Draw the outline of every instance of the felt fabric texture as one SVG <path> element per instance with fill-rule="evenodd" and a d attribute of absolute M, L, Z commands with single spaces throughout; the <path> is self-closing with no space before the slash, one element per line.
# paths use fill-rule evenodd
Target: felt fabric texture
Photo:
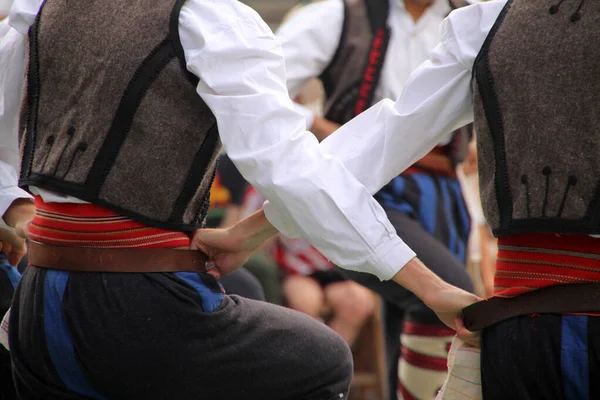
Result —
<path fill-rule="evenodd" d="M 320 78 L 327 92 L 327 98 L 324 105 L 324 114 L 327 115 L 332 105 L 337 103 L 350 105 L 342 110 L 343 116 L 337 116 L 334 122 L 341 123 L 347 122 L 356 115 L 353 107 L 359 91 L 359 85 L 363 78 L 362 74 L 369 57 L 369 50 L 374 37 L 368 13 L 366 0 L 344 0 L 344 22 L 341 40 L 333 60 Z M 386 54 L 381 54 L 380 61 L 382 64 Z"/>
<path fill-rule="evenodd" d="M 205 216 L 207 201 L 220 144 L 214 115 L 196 92 L 195 85 L 184 70 L 177 49 L 180 45 L 177 24 L 170 24 L 175 2 L 155 1 L 152 5 L 124 0 L 87 4 L 58 0 L 44 4 L 35 30 L 30 35 L 30 48 L 35 57 L 29 64 L 28 82 L 36 83 L 39 93 L 28 93 L 24 105 L 21 132 L 25 131 L 30 120 L 24 144 L 33 140 L 33 154 L 24 153 L 25 158 L 31 157 L 31 164 L 23 167 L 22 186 L 34 185 L 93 202 L 156 226 L 190 230 L 200 227 Z"/>
<path fill-rule="evenodd" d="M 496 235 L 524 231 L 568 233 L 597 233 L 600 229 L 598 218 L 600 164 L 598 158 L 600 143 L 597 139 L 597 130 L 600 125 L 600 113 L 596 105 L 599 86 L 597 61 L 600 57 L 600 4 L 596 2 L 564 1 L 555 13 L 550 12 L 551 4 L 546 1 L 515 0 L 508 3 L 486 40 L 474 66 L 474 102 L 481 194 L 486 219 Z"/>

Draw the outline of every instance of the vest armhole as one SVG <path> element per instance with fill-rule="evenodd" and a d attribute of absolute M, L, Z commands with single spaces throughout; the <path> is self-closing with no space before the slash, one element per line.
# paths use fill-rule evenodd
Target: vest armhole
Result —
<path fill-rule="evenodd" d="M 179 31 L 179 17 L 183 6 L 186 0 L 176 0 L 170 16 L 169 29 L 169 36 L 170 40 L 180 64 L 182 71 L 185 75 L 190 83 L 196 87 L 200 79 L 187 69 L 185 56 L 183 47 L 181 43 Z"/>
<path fill-rule="evenodd" d="M 379 29 L 383 28 L 387 28 L 387 21 L 389 14 L 389 0 L 365 0 L 365 5 L 366 3 L 368 17 L 372 33 L 376 34 Z"/>
<path fill-rule="evenodd" d="M 210 165 L 211 156 L 214 152 L 219 140 L 218 123 L 214 122 L 213 126 L 208 130 L 205 137 L 196 154 L 188 172 L 181 192 L 178 197 L 173 208 L 172 214 L 168 221 L 176 221 L 177 217 L 184 214 L 187 206 L 189 205 L 197 189 L 208 172 Z M 206 212 L 208 207 L 208 199 L 210 195 L 210 184 L 209 189 L 203 203 L 197 213 L 197 216 Z M 214 177 L 218 165 L 216 163 L 212 172 L 211 183 Z M 206 207 L 206 209 L 201 208 Z"/>
<path fill-rule="evenodd" d="M 473 63 L 473 67 L 471 73 L 471 80 L 475 79 L 475 66 L 480 63 L 487 53 L 494 37 L 506 14 L 510 8 L 512 4 L 513 0 L 508 0 L 506 4 L 500 13 L 498 17 L 487 36 Z M 471 89 L 473 87 L 471 84 Z"/>
<path fill-rule="evenodd" d="M 512 196 L 508 180 L 503 121 L 488 58 L 490 46 L 512 3 L 512 0 L 508 0 L 483 44 L 481 49 L 474 62 L 472 76 L 477 84 L 478 93 L 484 106 L 485 117 L 492 139 L 494 155 L 494 191 L 499 214 L 498 230 L 507 229 L 513 222 L 513 211 Z"/>
<path fill-rule="evenodd" d="M 342 0 L 344 13 L 343 18 L 343 22 L 341 35 L 334 55 L 327 66 L 318 78 L 321 82 L 323 86 L 325 92 L 325 96 L 328 97 L 333 93 L 334 80 L 330 73 L 331 69 L 337 62 L 340 56 L 347 33 L 348 27 L 348 16 L 349 14 L 347 0 Z"/>

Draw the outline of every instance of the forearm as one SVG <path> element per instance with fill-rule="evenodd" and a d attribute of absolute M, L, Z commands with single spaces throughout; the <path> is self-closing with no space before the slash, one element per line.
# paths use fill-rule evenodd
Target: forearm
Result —
<path fill-rule="evenodd" d="M 429 269 L 416 257 L 411 260 L 393 277 L 393 281 L 399 284 L 409 290 L 425 303 L 426 305 L 431 304 L 431 300 L 439 290 L 448 288 L 450 285 L 444 281 Z"/>
<path fill-rule="evenodd" d="M 239 222 L 231 228 L 231 230 L 235 237 L 243 238 L 243 244 L 242 246 L 244 250 L 254 250 L 260 247 L 269 239 L 278 233 L 277 229 L 269 222 L 265 215 L 263 210 L 261 209 Z"/>

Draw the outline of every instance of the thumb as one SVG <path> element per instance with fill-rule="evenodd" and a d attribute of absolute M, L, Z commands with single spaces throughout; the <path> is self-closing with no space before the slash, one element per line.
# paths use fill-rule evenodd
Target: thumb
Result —
<path fill-rule="evenodd" d="M 459 317 L 455 317 L 454 320 L 457 336 L 467 344 L 473 347 L 479 348 L 481 345 L 481 337 L 480 333 L 476 332 L 471 332 L 465 328 L 463 320 Z"/>
<path fill-rule="evenodd" d="M 208 255 L 209 246 L 205 243 L 202 237 L 202 231 L 198 229 L 193 235 L 190 242 L 190 249 L 194 250 L 198 250 Z"/>
<path fill-rule="evenodd" d="M 29 235 L 29 228 L 31 224 L 32 220 L 28 220 L 23 223 L 19 223 L 15 228 L 15 229 L 17 236 L 23 239 L 27 239 Z"/>

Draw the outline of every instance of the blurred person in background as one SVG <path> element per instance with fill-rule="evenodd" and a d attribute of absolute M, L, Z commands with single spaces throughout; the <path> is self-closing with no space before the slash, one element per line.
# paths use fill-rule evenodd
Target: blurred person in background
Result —
<path fill-rule="evenodd" d="M 312 79 L 319 78 L 324 88 L 323 116 L 316 115 L 314 111 L 296 103 L 297 108 L 307 117 L 307 125 L 320 141 L 381 98 L 397 99 L 411 72 L 427 59 L 429 51 L 440 42 L 439 24 L 452 9 L 467 3 L 443 0 L 326 0 L 300 7 L 283 22 L 276 34 L 281 42 L 286 64 L 287 87 L 292 97 L 297 97 Z M 473 286 L 466 269 L 470 219 L 454 167 L 464 159 L 471 134 L 469 126 L 456 131 L 452 137 L 443 141 L 430 153 L 384 187 L 376 196 L 397 232 L 437 274 L 450 283 L 471 291 Z M 421 302 L 408 291 L 389 282 L 382 282 L 372 275 L 339 269 L 340 273 L 381 294 L 385 301 L 385 317 L 390 397 L 394 400 L 397 396 L 399 355 L 404 353 L 400 370 L 400 390 L 405 398 L 432 399 L 445 380 L 446 349 L 454 334 Z"/>
<path fill-rule="evenodd" d="M 375 307 L 376 303 L 373 292 L 355 282 L 344 277 L 327 258 L 326 258 L 304 238 L 287 238 L 282 235 L 277 235 L 267 246 L 271 255 L 277 266 L 281 269 L 284 304 L 288 307 L 302 312 L 325 323 L 344 338 L 348 344 L 352 346 L 365 322 L 376 312 Z M 249 215 L 260 209 L 266 199 L 255 190 L 250 188 L 246 202 L 247 206 L 246 211 Z"/>
<path fill-rule="evenodd" d="M 469 255 L 470 271 L 480 294 L 486 297 L 492 296 L 494 289 L 494 275 L 496 259 L 497 245 L 497 241 L 493 236 L 484 216 L 479 191 L 479 182 L 477 172 L 476 140 L 472 140 L 469 146 L 469 150 L 467 158 L 458 170 L 464 195 L 469 211 L 473 223 L 469 240 Z"/>
<path fill-rule="evenodd" d="M 211 188 L 206 220 L 206 227 L 210 228 L 227 227 L 235 224 L 240 219 L 241 209 L 241 200 L 246 187 L 246 182 L 231 162 L 225 155 L 220 155 L 218 164 L 213 182 Z M 218 280 L 228 294 L 235 294 L 247 298 L 257 300 L 265 300 L 265 295 L 261 283 L 249 272 L 245 268 L 241 268 L 224 277 L 222 277 Z"/>
<path fill-rule="evenodd" d="M 18 240 L 14 243 L 12 238 L 6 237 L 7 233 L 5 230 L 0 230 L 0 247 L 0 320 L 9 311 L 13 295 L 21 275 L 15 266 L 19 264 L 26 251 L 24 240 Z M 17 394 L 13 383 L 10 354 L 7 348 L 7 336 L 1 341 L 4 346 L 0 346 L 0 400 L 17 400 Z M 30 201 L 18 199 L 10 203 L 3 216 L 3 220 L 14 224 L 18 214 L 24 211 L 32 214 L 34 210 L 33 205 Z M 12 0 L 0 0 L 0 44 L 9 32 L 10 28 L 7 18 L 12 4 Z M 7 37 L 5 46 L 11 46 L 15 37 Z M 0 132 L 5 132 L 6 127 L 0 117 Z M 0 335 L 6 335 L 5 328 L 0 328 Z M 5 194 L 10 197 L 10 188 Z M 0 97 L 0 108 L 4 103 Z M 7 256 L 12 252 L 12 257 Z M 18 252 L 16 248 L 22 248 Z"/>
<path fill-rule="evenodd" d="M 219 162 L 210 193 L 210 201 L 206 224 L 206 228 L 224 228 L 232 226 L 240 220 L 244 210 L 243 200 L 248 190 L 249 185 L 226 154 L 222 154 L 219 158 Z M 277 266 L 265 252 L 258 251 L 250 257 L 243 267 L 233 272 L 229 275 L 220 277 L 219 281 L 223 286 L 227 293 L 234 294 L 257 300 L 265 300 L 274 304 L 281 304 L 282 300 L 281 288 Z"/>
<path fill-rule="evenodd" d="M 465 382 L 480 387 L 483 400 L 600 399 L 600 165 L 598 161 L 600 118 L 598 110 L 600 39 L 600 3 L 577 0 L 499 0 L 480 3 L 454 11 L 441 25 L 442 42 L 433 49 L 429 58 L 411 76 L 397 101 L 383 100 L 347 123 L 321 143 L 323 152 L 342 159 L 345 166 L 363 181 L 372 178 L 367 184 L 374 190 L 422 157 L 455 129 L 473 122 L 477 135 L 477 158 L 481 201 L 485 218 L 498 242 L 494 297 L 465 308 L 462 313 L 465 327 L 482 332 L 481 360 L 464 368 L 481 373 L 481 381 Z M 453 399 L 476 398 L 454 393 Z"/>
<path fill-rule="evenodd" d="M 459 311 L 478 297 L 448 284 L 432 273 L 397 235 L 362 180 L 349 172 L 339 159 L 322 152 L 314 136 L 306 130 L 305 119 L 295 111 L 285 86 L 285 64 L 276 38 L 254 11 L 234 0 L 138 3 L 125 0 L 105 2 L 47 1 L 17 0 L 9 16 L 16 52 L 0 43 L 1 97 L 10 105 L 1 110 L 0 119 L 11 127 L 0 136 L 7 171 L 0 171 L 0 188 L 15 188 L 7 203 L 22 198 L 28 201 L 35 195 L 36 212 L 29 228 L 29 264 L 13 297 L 9 334 L 15 384 L 22 400 L 62 398 L 226 399 L 345 399 L 351 379 L 352 361 L 348 345 L 339 335 L 306 315 L 267 303 L 224 294 L 215 278 L 234 269 L 218 256 L 206 268 L 200 231 L 209 205 L 209 192 L 222 139 L 227 153 L 247 181 L 270 199 L 263 212 L 236 224 L 244 245 L 253 250 L 279 230 L 291 237 L 300 232 L 325 255 L 346 268 L 365 271 L 406 286 L 439 313 L 439 317 L 466 339 L 478 340 L 460 327 Z M 24 139 L 20 150 L 16 143 L 20 133 Z"/>

